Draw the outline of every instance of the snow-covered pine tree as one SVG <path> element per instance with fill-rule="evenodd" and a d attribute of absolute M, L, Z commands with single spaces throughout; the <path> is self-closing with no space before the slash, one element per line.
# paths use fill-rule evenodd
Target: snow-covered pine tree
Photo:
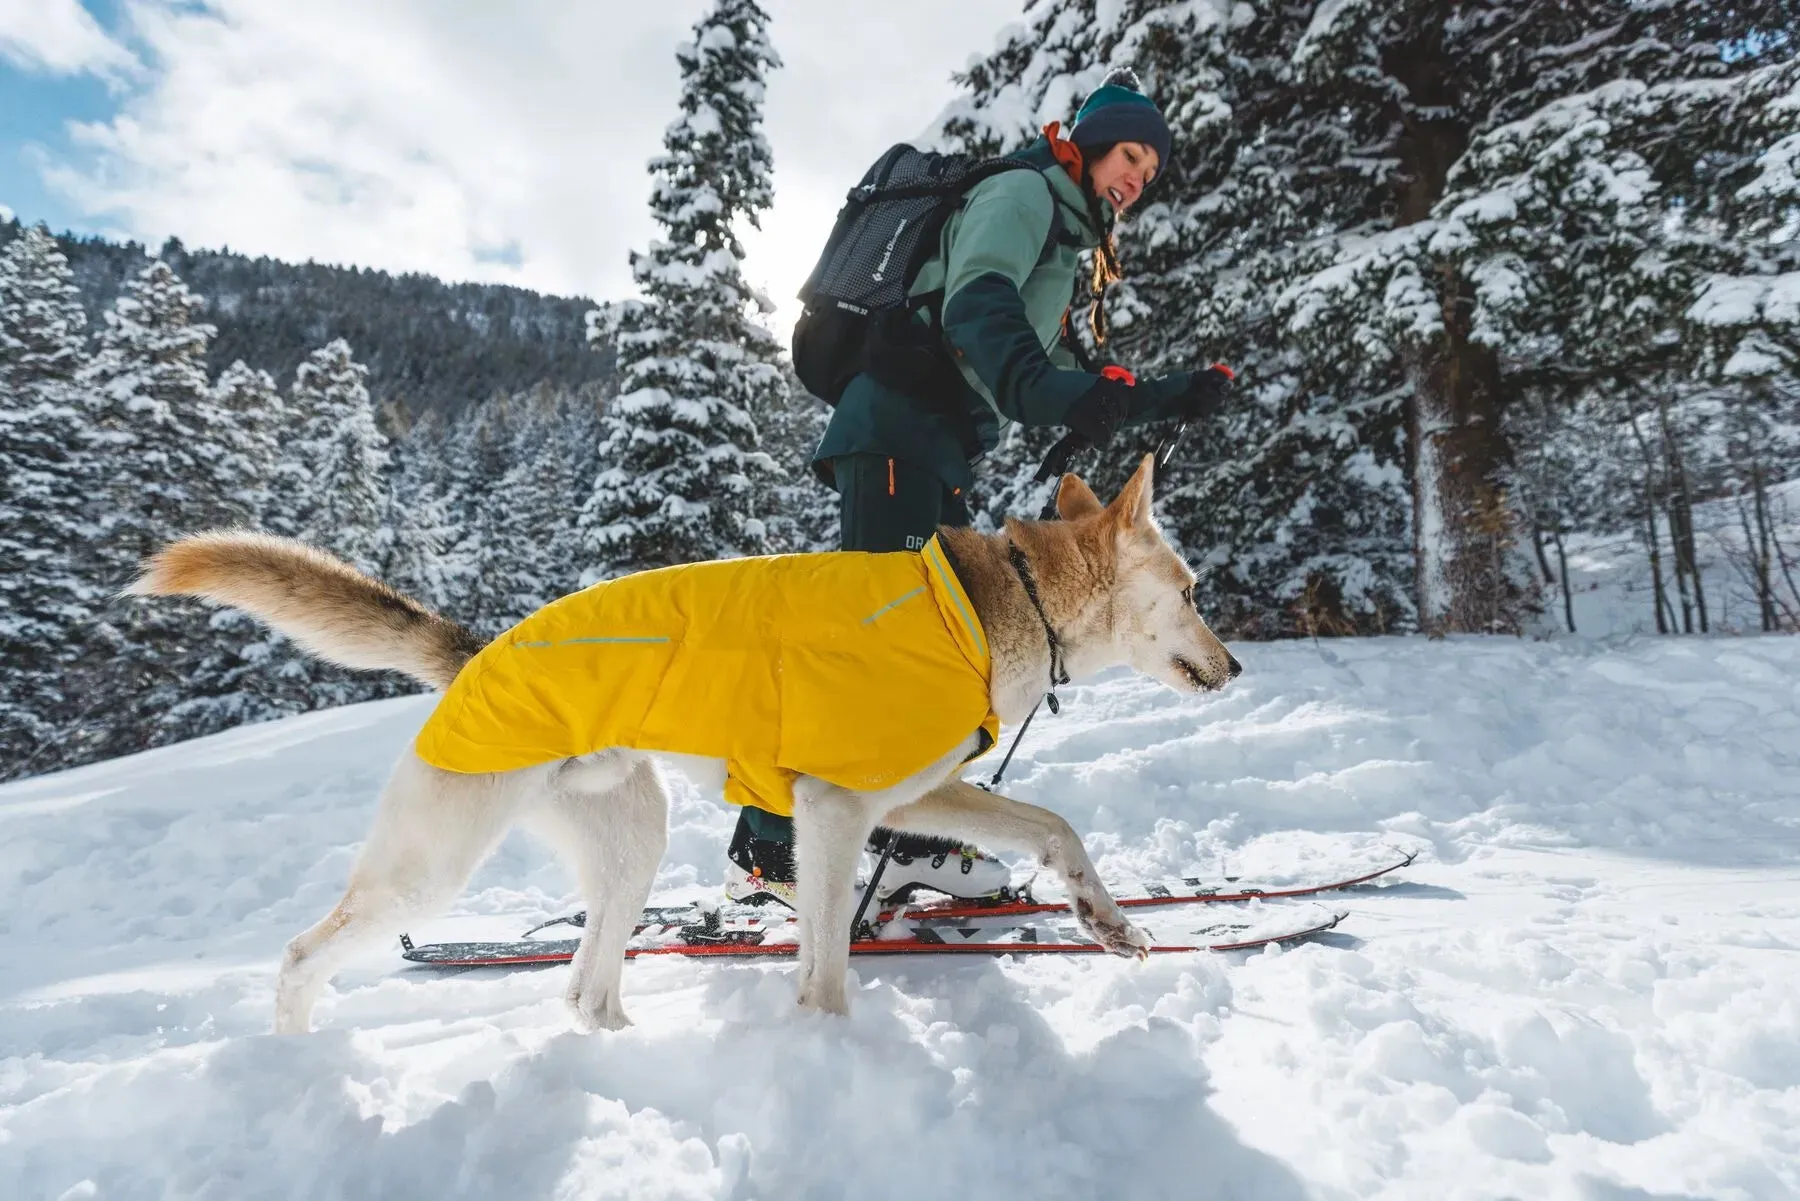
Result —
<path fill-rule="evenodd" d="M 607 409 L 598 474 L 581 516 L 591 579 L 648 567 L 761 551 L 767 544 L 765 523 L 753 509 L 761 480 L 773 473 L 773 463 L 759 447 L 755 416 L 774 407 L 785 384 L 777 342 L 752 311 L 771 308 L 742 279 L 743 249 L 732 227 L 739 219 L 754 223 L 772 200 L 771 153 L 761 130 L 765 72 L 780 65 L 767 35 L 768 15 L 752 0 L 718 0 L 694 27 L 694 40 L 676 51 L 682 77 L 681 116 L 665 131 L 665 154 L 652 161 L 652 213 L 667 236 L 631 261 L 643 299 L 620 306 L 589 327 L 594 340 L 617 346 L 621 379 L 618 396 Z"/>
<path fill-rule="evenodd" d="M 815 473 L 810 460 L 825 431 L 828 412 L 790 372 L 786 387 L 774 397 L 772 407 L 757 416 L 763 446 L 778 468 L 758 511 L 766 514 L 768 549 L 774 553 L 801 553 L 838 549 L 838 497 Z"/>
<path fill-rule="evenodd" d="M 1136 367 L 1195 365 L 1216 354 L 1245 367 L 1243 398 L 1189 446 L 1204 456 L 1173 478 L 1175 522 L 1187 546 L 1217 566 L 1207 586 L 1231 629 L 1378 628 L 1417 622 L 1429 631 L 1521 629 L 1531 605 L 1531 555 L 1518 531 L 1506 406 L 1556 375 L 1668 388 L 1670 363 L 1697 342 L 1679 328 L 1706 294 L 1701 265 L 1758 250 L 1762 296 L 1784 295 L 1766 230 L 1722 215 L 1767 193 L 1768 211 L 1791 211 L 1792 113 L 1783 106 L 1797 10 L 1791 0 L 1725 5 L 1699 0 L 1542 5 L 1522 0 L 1325 0 L 1311 4 L 1064 1 L 1040 5 L 1000 51 L 968 73 L 972 96 L 947 116 L 953 141 L 1014 140 L 1039 121 L 1065 118 L 1108 63 L 1134 64 L 1170 114 L 1177 148 L 1159 189 L 1121 231 L 1129 280 L 1118 307 L 1116 353 Z"/>
<path fill-rule="evenodd" d="M 1695 503 L 1726 483 L 1721 411 L 1750 400 L 1753 377 L 1793 373 L 1800 291 L 1781 299 L 1800 258 L 1791 235 L 1794 95 L 1800 76 L 1791 48 L 1754 37 L 1757 23 L 1800 18 L 1796 4 L 1721 6 L 1691 3 L 1660 8 L 1618 4 L 1574 22 L 1564 13 L 1558 35 L 1581 47 L 1559 70 L 1566 92 L 1544 91 L 1542 43 L 1535 60 L 1508 62 L 1519 47 L 1508 39 L 1489 68 L 1507 92 L 1497 111 L 1524 114 L 1480 131 L 1451 175 L 1426 252 L 1471 282 L 1475 336 L 1496 349 L 1508 397 L 1546 390 L 1565 408 L 1578 404 L 1630 434 L 1616 495 L 1632 513 L 1671 587 L 1657 605 L 1659 626 L 1689 631 L 1709 628 L 1709 601 L 1696 556 Z M 1773 360 L 1738 353 L 1746 342 L 1781 348 Z M 1655 529 L 1667 528 L 1666 558 Z"/>
<path fill-rule="evenodd" d="M 460 621 L 483 634 L 496 634 L 514 620 L 505 564 L 513 551 L 505 544 L 501 528 L 509 500 L 502 492 L 502 482 L 513 466 L 520 419 L 514 397 L 496 395 L 481 405 L 464 412 L 450 431 L 451 458 L 445 499 L 460 537 L 448 550 L 448 565 L 457 580 L 450 611 Z"/>
<path fill-rule="evenodd" d="M 83 472 L 79 400 L 74 381 L 83 364 L 85 318 L 68 263 L 46 228 L 28 227 L 0 253 L 0 558 L 7 566 L 0 574 L 0 780 L 60 763 L 57 735 L 74 711 L 66 688 L 70 651 L 94 593 L 77 575 L 76 552 L 87 537 L 83 508 L 92 476 Z"/>
<path fill-rule="evenodd" d="M 159 741 L 196 737 L 252 722 L 303 711 L 303 703 L 286 697 L 270 662 L 291 654 L 281 639 L 242 611 L 222 607 L 209 613 L 206 634 L 195 639 L 191 664 L 185 672 L 184 696 L 158 717 Z M 220 497 L 219 523 L 271 528 L 269 518 L 285 514 L 281 438 L 291 421 L 288 409 L 271 376 L 238 360 L 221 373 L 213 388 L 215 408 L 222 418 L 219 444 L 223 453 L 212 465 L 212 487 Z"/>
<path fill-rule="evenodd" d="M 446 493 L 447 459 L 445 424 L 434 409 L 423 412 L 394 446 L 395 469 L 389 497 L 389 513 L 384 525 L 380 578 L 432 608 L 444 612 L 456 594 L 458 583 L 448 551 L 459 539 Z"/>
<path fill-rule="evenodd" d="M 376 574 L 382 565 L 388 540 L 384 525 L 389 516 L 387 439 L 378 426 L 375 407 L 366 386 L 367 368 L 355 360 L 348 342 L 340 337 L 313 351 L 297 369 L 286 402 L 291 434 L 277 463 L 263 520 L 264 529 L 296 538 L 335 555 L 363 571 Z M 354 673 L 321 662 L 271 632 L 244 648 L 244 658 L 255 665 L 255 676 L 245 681 L 269 714 L 302 712 L 402 693 L 410 688 L 399 676 Z"/>
<path fill-rule="evenodd" d="M 292 419 L 287 406 L 271 376 L 238 360 L 221 373 L 214 387 L 215 404 L 226 420 L 223 427 L 226 455 L 214 466 L 215 486 L 234 521 L 262 527 L 275 503 L 275 486 L 283 456 L 281 440 Z"/>
<path fill-rule="evenodd" d="M 341 337 L 314 351 L 298 369 L 289 396 L 299 427 L 294 456 L 306 469 L 309 488 L 298 522 L 300 539 L 336 555 L 363 571 L 373 572 L 378 565 L 381 526 L 387 510 L 386 493 L 387 440 L 377 425 L 375 409 L 366 386 L 367 368 L 354 360 L 350 345 Z"/>
<path fill-rule="evenodd" d="M 588 461 L 579 421 L 570 411 L 572 398 L 545 387 L 518 399 L 522 425 L 513 445 L 513 464 L 503 475 L 497 492 L 502 502 L 493 507 L 492 541 L 507 552 L 497 562 L 491 586 L 500 603 L 502 621 L 513 623 L 579 586 L 580 540 L 575 521 L 583 489 L 576 469 Z"/>
<path fill-rule="evenodd" d="M 207 377 L 206 354 L 213 327 L 194 321 L 201 303 L 165 263 L 156 260 L 128 284 L 108 314 L 96 354 L 79 375 L 85 410 L 83 445 L 94 466 L 87 518 L 93 533 L 82 548 L 81 569 L 88 585 L 111 594 L 132 578 L 142 558 L 185 533 L 231 523 L 243 515 L 219 487 L 215 469 L 229 455 L 230 417 L 220 408 Z M 163 716 L 187 696 L 198 643 L 207 637 L 207 610 L 194 601 L 110 599 L 89 626 L 75 686 L 88 703 L 69 739 L 77 761 L 128 753 L 177 736 L 161 724 Z"/>
<path fill-rule="evenodd" d="M 1331 231 L 1355 205 L 1327 185 L 1355 195 L 1352 171 L 1311 180 L 1295 164 L 1309 135 L 1292 100 L 1283 47 L 1310 18 L 1304 7 L 1271 11 L 1222 3 L 1053 1 L 1035 6 L 996 51 L 962 76 L 970 92 L 945 112 L 938 140 L 948 148 L 993 153 L 1021 144 L 1052 120 L 1067 127 L 1080 103 L 1115 67 L 1132 67 L 1171 123 L 1175 154 L 1144 202 L 1121 223 L 1117 236 L 1126 279 L 1108 295 L 1109 357 L 1145 374 L 1229 361 L 1243 380 L 1227 409 L 1188 431 L 1158 485 L 1159 513 L 1202 570 L 1202 607 L 1220 630 L 1239 637 L 1312 632 L 1372 632 L 1406 626 L 1411 613 L 1399 398 L 1354 396 L 1283 334 L 1270 310 L 1273 297 L 1302 267 L 1321 230 Z M 989 519 L 1035 508 L 1044 490 L 1028 483 L 1049 440 L 1041 434 L 1016 438 L 993 459 L 998 478 L 977 484 Z M 1082 465 L 1103 493 L 1122 481 L 1139 455 L 1172 430 L 1147 430 L 1107 459 Z"/>

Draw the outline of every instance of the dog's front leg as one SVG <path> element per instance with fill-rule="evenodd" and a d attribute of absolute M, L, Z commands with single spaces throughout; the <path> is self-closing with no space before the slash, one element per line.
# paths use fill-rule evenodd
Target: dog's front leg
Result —
<path fill-rule="evenodd" d="M 807 781 L 796 788 L 795 807 L 796 896 L 799 917 L 800 955 L 799 1003 L 802 1007 L 837 1014 L 847 1014 L 846 982 L 855 873 L 859 855 L 875 822 L 875 807 L 862 795 L 816 781 Z"/>
<path fill-rule="evenodd" d="M 1113 954 L 1143 956 L 1151 942 L 1145 933 L 1129 921 L 1104 886 L 1078 835 L 1065 819 L 1047 809 L 991 793 L 959 779 L 951 779 L 912 803 L 893 810 L 881 818 L 885 826 L 912 832 L 946 836 L 1027 853 L 1062 880 L 1077 920 L 1084 932 Z"/>

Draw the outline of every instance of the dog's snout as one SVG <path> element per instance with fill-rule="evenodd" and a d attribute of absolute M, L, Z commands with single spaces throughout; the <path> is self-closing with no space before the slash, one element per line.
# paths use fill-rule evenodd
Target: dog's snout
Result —
<path fill-rule="evenodd" d="M 1227 652 L 1229 678 L 1235 679 L 1242 673 L 1242 665 L 1238 660 Z"/>

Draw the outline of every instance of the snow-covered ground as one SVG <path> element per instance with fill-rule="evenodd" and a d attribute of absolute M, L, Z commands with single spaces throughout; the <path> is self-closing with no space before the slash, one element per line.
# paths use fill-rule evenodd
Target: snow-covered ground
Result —
<path fill-rule="evenodd" d="M 5 1198 L 1012 1198 L 1793 1198 L 1800 1188 L 1800 638 L 1563 642 L 1382 640 L 1237 646 L 1247 673 L 1225 694 L 1191 701 L 1123 675 L 1071 690 L 1062 717 L 1039 721 L 1014 767 L 1014 791 L 1069 816 L 1113 877 L 1257 868 L 1384 841 L 1425 850 L 1393 884 L 1336 894 L 1351 915 L 1337 933 L 1286 950 L 1152 959 L 859 960 L 849 1021 L 799 1014 L 790 965 L 647 961 L 626 969 L 633 1030 L 574 1034 L 559 1000 L 567 969 L 434 975 L 383 949 L 337 979 L 310 1037 L 269 1037 L 273 968 L 283 942 L 335 901 L 386 770 L 432 703 L 419 697 L 311 714 L 0 789 L 0 1182 Z M 573 906 L 570 880 L 546 852 L 517 834 L 478 875 L 452 915 L 413 933 L 523 927 Z M 732 813 L 678 781 L 665 892 L 717 883 Z"/>

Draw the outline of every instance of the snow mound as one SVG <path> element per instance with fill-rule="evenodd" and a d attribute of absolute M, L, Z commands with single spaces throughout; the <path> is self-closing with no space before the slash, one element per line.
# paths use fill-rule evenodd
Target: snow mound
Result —
<path fill-rule="evenodd" d="M 1009 773 L 1010 791 L 1067 815 L 1111 878 L 1240 872 L 1274 876 L 1392 844 L 1423 851 L 1398 877 L 1324 898 L 1351 914 L 1337 932 L 1286 950 L 1157 958 L 859 961 L 849 1021 L 796 1012 L 792 965 L 657 961 L 626 969 L 630 1031 L 575 1035 L 560 1003 L 567 970 L 433 974 L 379 951 L 337 978 L 308 1038 L 269 1037 L 273 972 L 283 943 L 336 900 L 388 768 L 430 709 L 429 697 L 374 703 L 249 728 L 0 789 L 0 1175 L 19 1198 L 780 1197 L 1363 1197 L 1778 1198 L 1800 1193 L 1800 733 L 1800 639 L 1720 638 L 1551 642 L 1378 640 L 1238 646 L 1246 674 L 1224 694 L 1191 700 L 1119 675 L 1069 690 L 1062 717 L 1039 719 Z M 488 923 L 514 932 L 575 905 L 568 876 L 535 843 L 510 837 L 437 927 Z M 663 895 L 715 888 L 733 814 L 677 780 Z"/>

